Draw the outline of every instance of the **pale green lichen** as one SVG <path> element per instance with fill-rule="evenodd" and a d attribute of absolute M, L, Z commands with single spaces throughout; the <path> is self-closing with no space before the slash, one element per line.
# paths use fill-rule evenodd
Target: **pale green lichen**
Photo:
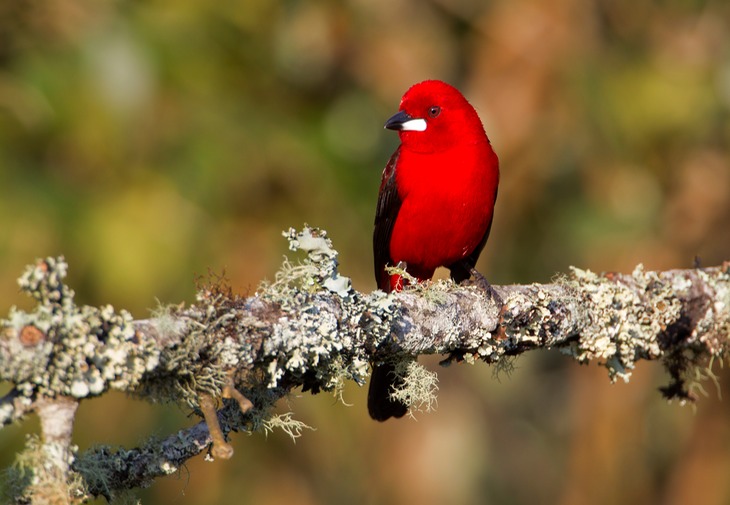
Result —
<path fill-rule="evenodd" d="M 332 393 L 336 400 L 346 406 L 352 406 L 352 404 L 347 403 L 344 398 L 344 392 L 346 383 L 350 378 L 350 374 L 347 370 L 347 368 L 340 358 L 340 359 L 334 361 L 333 366 L 333 384 Z M 367 375 L 367 365 L 364 365 L 364 369 L 360 372 Z"/>
<path fill-rule="evenodd" d="M 294 443 L 302 434 L 304 429 L 315 431 L 315 428 L 307 425 L 301 421 L 294 419 L 292 411 L 282 414 L 277 414 L 273 415 L 263 422 L 263 426 L 265 434 L 273 433 L 274 429 L 280 429 L 291 438 Z"/>
<path fill-rule="evenodd" d="M 430 412 L 435 410 L 437 404 L 438 378 L 437 374 L 427 369 L 414 360 L 403 360 L 396 364 L 394 373 L 403 380 L 391 393 L 391 397 L 409 407 L 409 414 L 412 418 L 414 412 Z"/>
<path fill-rule="evenodd" d="M 150 310 L 151 315 L 155 325 L 156 330 L 164 337 L 173 337 L 188 328 L 185 324 L 181 325 L 178 314 L 184 307 L 185 303 L 177 304 L 164 304 L 157 300 L 157 307 Z"/>
<path fill-rule="evenodd" d="M 689 393 L 691 397 L 695 397 L 701 395 L 705 397 L 709 397 L 709 393 L 702 384 L 709 382 L 713 384 L 717 398 L 722 400 L 722 392 L 719 378 L 713 370 L 713 366 L 716 360 L 721 368 L 723 365 L 723 359 L 715 360 L 713 355 L 707 366 L 697 366 L 688 370 L 687 377 L 684 378 L 688 388 Z"/>

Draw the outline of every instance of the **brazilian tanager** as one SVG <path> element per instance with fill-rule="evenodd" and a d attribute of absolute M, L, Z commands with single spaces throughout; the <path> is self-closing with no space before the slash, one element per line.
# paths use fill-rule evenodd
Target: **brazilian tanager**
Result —
<path fill-rule="evenodd" d="M 450 269 L 451 278 L 458 284 L 474 275 L 490 287 L 474 268 L 490 233 L 499 180 L 499 164 L 477 112 L 457 89 L 441 80 L 427 80 L 414 85 L 402 97 L 398 112 L 386 122 L 385 128 L 398 131 L 401 142 L 383 170 L 376 212 L 373 242 L 375 274 L 378 287 L 387 292 L 401 289 L 404 281 L 400 275 L 388 275 L 385 266 L 400 266 L 419 281 L 431 279 L 437 267 L 443 266 Z M 407 406 L 391 397 L 391 392 L 399 385 L 392 362 L 374 364 L 368 395 L 368 409 L 373 420 L 384 421 L 391 417 L 402 417 L 407 411 Z"/>

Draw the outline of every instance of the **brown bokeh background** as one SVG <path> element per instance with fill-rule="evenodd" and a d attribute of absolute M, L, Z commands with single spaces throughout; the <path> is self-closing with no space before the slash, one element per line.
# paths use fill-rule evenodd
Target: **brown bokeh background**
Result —
<path fill-rule="evenodd" d="M 340 253 L 341 269 L 361 291 L 373 290 L 371 229 L 380 171 L 398 139 L 381 128 L 409 84 L 436 77 L 457 85 L 476 106 L 501 160 L 502 180 L 492 236 L 478 267 L 495 283 L 546 282 L 572 265 L 599 271 L 630 271 L 640 261 L 649 269 L 689 268 L 697 255 L 708 266 L 730 258 L 730 5 L 727 1 L 571 0 L 363 0 L 309 2 L 276 0 L 218 1 L 136 1 L 33 0 L 0 4 L 0 313 L 14 304 L 27 307 L 14 282 L 24 266 L 40 256 L 64 254 L 71 265 L 70 280 L 81 303 L 112 304 L 144 319 L 157 302 L 193 301 L 195 275 L 225 270 L 235 290 L 251 293 L 263 278 L 272 278 L 287 248 L 279 232 L 306 223 L 327 229 Z M 294 445 L 283 433 L 234 436 L 235 459 L 210 463 L 196 458 L 177 474 L 140 493 L 145 503 L 210 504 L 499 504 L 730 503 L 730 409 L 710 382 L 696 408 L 664 403 L 656 389 L 666 380 L 657 364 L 641 363 L 629 384 L 609 385 L 605 371 L 595 365 L 582 367 L 555 353 L 533 353 L 518 360 L 513 374 L 494 378 L 490 367 L 461 365 L 442 369 L 438 412 L 378 425 L 366 417 L 365 388 L 346 387 L 346 407 L 327 394 L 294 396 L 279 407 L 312 426 Z M 150 435 L 163 436 L 198 421 L 182 408 L 149 405 L 114 393 L 81 405 L 74 439 L 83 450 L 95 443 L 136 445 Z M 37 420 L 0 430 L 0 466 L 7 467 Z M 730 390 L 727 370 L 717 369 L 724 392 Z M 437 359 L 424 359 L 425 364 L 437 370 Z"/>

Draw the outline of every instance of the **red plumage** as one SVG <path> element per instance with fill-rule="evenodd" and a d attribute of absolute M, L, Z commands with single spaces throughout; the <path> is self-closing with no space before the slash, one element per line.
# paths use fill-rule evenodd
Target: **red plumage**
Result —
<path fill-rule="evenodd" d="M 441 81 L 429 80 L 414 85 L 403 96 L 398 113 L 388 120 L 386 128 L 398 130 L 401 144 L 392 156 L 383 173 L 375 218 L 374 241 L 375 274 L 379 288 L 388 291 L 401 288 L 402 282 L 399 276 L 388 276 L 384 267 L 404 263 L 409 274 L 420 280 L 429 280 L 437 267 L 443 266 L 451 269 L 451 277 L 457 282 L 468 279 L 485 244 L 490 232 L 499 179 L 498 161 L 476 111 L 456 88 Z M 374 366 L 368 400 L 369 412 L 374 419 L 383 420 L 404 415 L 407 407 L 390 399 L 392 384 L 392 365 L 385 363 Z"/>

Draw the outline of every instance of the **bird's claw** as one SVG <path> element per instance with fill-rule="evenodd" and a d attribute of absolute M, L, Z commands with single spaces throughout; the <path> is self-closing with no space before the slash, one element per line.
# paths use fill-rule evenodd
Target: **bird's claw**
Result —
<path fill-rule="evenodd" d="M 472 285 L 476 285 L 486 293 L 488 297 L 492 299 L 496 305 L 500 308 L 504 306 L 504 302 L 502 298 L 484 276 L 473 267 L 470 267 L 469 272 L 473 280 L 466 281 Z"/>

